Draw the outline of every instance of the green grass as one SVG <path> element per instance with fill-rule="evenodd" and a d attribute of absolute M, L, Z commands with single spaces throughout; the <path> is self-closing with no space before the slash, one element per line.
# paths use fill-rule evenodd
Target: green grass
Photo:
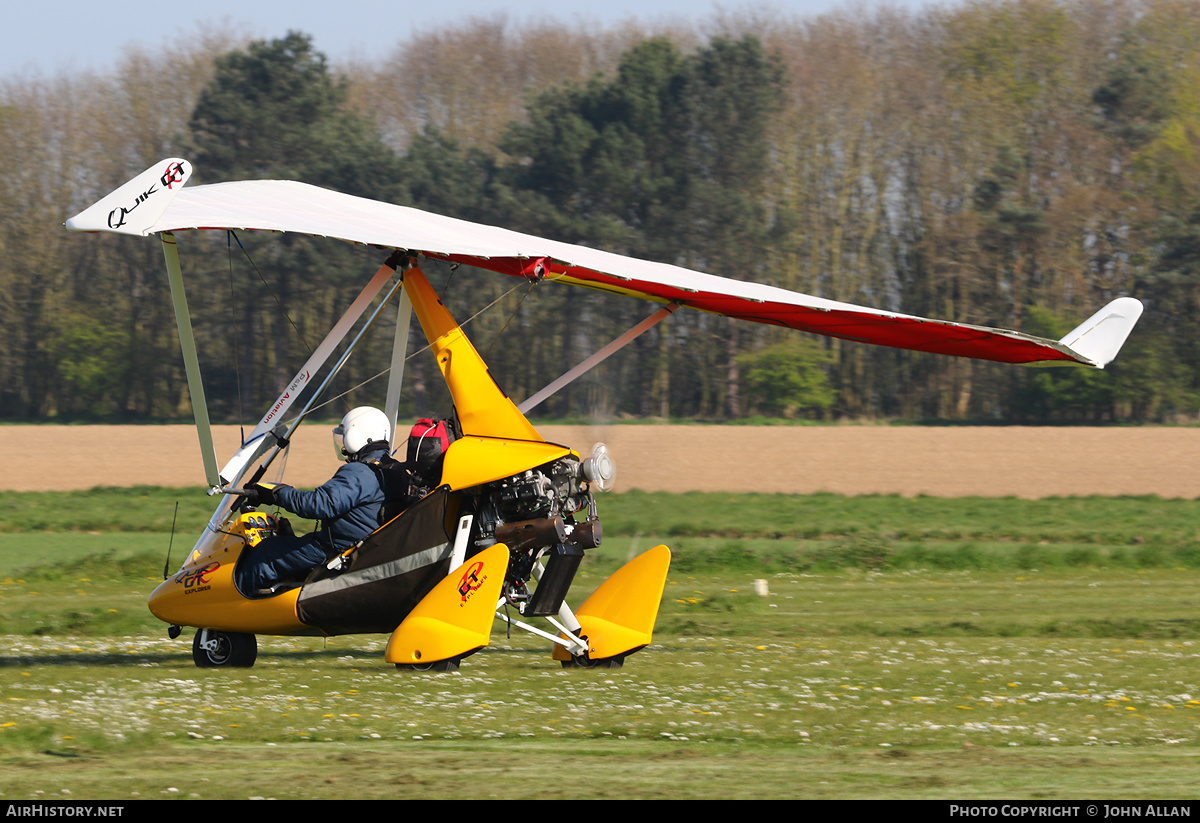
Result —
<path fill-rule="evenodd" d="M 1070 539 L 1087 543 L 1137 544 L 1158 539 L 1196 539 L 1200 534 L 1195 501 L 1147 496 L 1024 499 L 1010 498 L 908 498 L 895 495 L 844 496 L 826 493 L 807 495 L 709 493 L 666 494 L 632 491 L 598 496 L 605 534 L 630 536 L 652 532 L 669 537 L 707 536 L 812 538 L 825 535 L 878 534 L 901 540 L 984 539 L 1036 541 Z M 179 503 L 177 533 L 193 533 L 205 524 L 217 502 L 200 488 L 98 488 L 85 492 L 0 492 L 0 533 L 41 531 L 62 532 L 116 531 L 169 533 Z"/>
<path fill-rule="evenodd" d="M 161 576 L 169 533 L 137 525 L 169 521 L 179 490 L 98 491 L 77 500 L 37 499 L 58 514 L 22 531 L 11 499 L 0 537 L 0 795 L 6 799 L 485 797 L 1104 799 L 1195 798 L 1200 752 L 1200 577 L 1192 502 L 1141 498 L 1050 501 L 626 494 L 600 500 L 606 540 L 586 558 L 569 599 L 577 603 L 627 558 L 661 541 L 673 546 L 674 557 L 653 644 L 617 671 L 566 671 L 549 659 L 546 641 L 497 629 L 488 648 L 465 661 L 458 675 L 399 673 L 382 659 L 385 637 L 260 638 L 260 661 L 250 670 L 199 670 L 190 663 L 190 630 L 173 642 L 145 609 L 145 597 Z M 205 505 L 175 538 L 175 565 L 208 513 Z M 88 533 L 100 514 L 111 517 L 112 531 Z M 769 596 L 755 594 L 755 580 L 766 580 Z"/>
<path fill-rule="evenodd" d="M 1200 522 L 1195 501 L 1151 497 L 1018 499 L 1014 498 L 933 498 L 929 497 L 688 493 L 680 495 L 634 492 L 599 497 L 606 542 L 597 555 L 601 560 L 623 556 L 631 544 L 647 547 L 661 541 L 687 552 L 677 561 L 715 568 L 760 567 L 775 571 L 862 567 L 967 569 L 1111 566 L 1141 568 L 1200 565 Z M 216 504 L 199 489 L 138 489 L 101 488 L 81 493 L 0 492 L 0 573 L 96 552 L 100 543 L 120 553 L 131 547 L 154 549 L 165 557 L 174 520 L 176 551 L 187 551 Z M 25 535 L 61 535 L 27 549 Z"/>
<path fill-rule="evenodd" d="M 147 568 L 156 567 L 160 580 L 171 539 L 171 534 L 118 532 L 96 533 L 62 532 L 0 533 L 0 579 L 35 569 L 38 576 L 52 575 L 59 569 L 66 569 L 85 562 L 95 565 L 104 557 L 117 561 L 125 561 L 138 555 Z M 198 529 L 193 532 L 176 534 L 173 542 L 171 568 L 177 567 L 200 533 Z"/>
<path fill-rule="evenodd" d="M 1099 639 L 791 637 L 773 631 L 730 637 L 677 635 L 661 628 L 655 645 L 630 659 L 623 671 L 563 671 L 547 659 L 545 644 L 495 635 L 491 647 L 466 661 L 459 675 L 400 674 L 383 662 L 381 638 L 265 639 L 258 665 L 251 670 L 196 670 L 181 643 L 159 637 L 86 639 L 66 637 L 12 639 L 0 663 L 0 791 L 7 800 L 52 796 L 66 788 L 74 798 L 417 797 L 676 797 L 1115 798 L 1194 797 L 1197 759 L 1196 643 Z M 570 765 L 579 785 L 543 779 Z M 295 779 L 319 763 L 314 780 Z"/>
<path fill-rule="evenodd" d="M 151 532 L 170 533 L 176 515 L 175 504 L 179 504 L 176 532 L 193 534 L 203 527 L 216 507 L 217 501 L 198 488 L 176 489 L 149 487 L 118 488 L 100 487 L 84 492 L 0 492 L 0 533 L 23 532 Z"/>

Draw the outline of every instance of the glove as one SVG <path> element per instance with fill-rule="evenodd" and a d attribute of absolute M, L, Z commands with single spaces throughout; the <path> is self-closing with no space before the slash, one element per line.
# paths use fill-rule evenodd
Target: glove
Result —
<path fill-rule="evenodd" d="M 253 484 L 246 489 L 250 494 L 246 495 L 246 501 L 248 505 L 255 506 L 271 506 L 278 505 L 276 493 L 281 488 L 285 488 L 285 486 L 266 486 L 258 484 Z"/>

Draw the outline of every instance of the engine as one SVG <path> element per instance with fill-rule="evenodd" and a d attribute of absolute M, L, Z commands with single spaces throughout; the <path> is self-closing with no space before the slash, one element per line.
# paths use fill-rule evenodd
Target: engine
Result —
<path fill-rule="evenodd" d="M 516 476 L 490 484 L 499 515 L 504 522 L 540 517 L 569 516 L 585 507 L 592 498 L 579 461 L 573 457 L 566 457 Z"/>
<path fill-rule="evenodd" d="M 485 485 L 479 489 L 477 501 L 477 544 L 484 545 L 493 542 L 504 542 L 516 547 L 513 541 L 513 532 L 530 532 L 519 540 L 521 549 L 543 548 L 558 542 L 578 542 L 584 532 L 595 532 L 595 541 L 583 540 L 585 549 L 599 544 L 599 525 L 591 484 L 580 461 L 571 455 L 514 476 Z M 586 509 L 582 523 L 577 522 L 577 516 Z M 594 523 L 586 529 L 580 527 Z"/>
<path fill-rule="evenodd" d="M 510 561 L 504 590 L 506 597 L 526 615 L 551 615 L 558 611 L 586 549 L 595 548 L 601 543 L 602 533 L 592 489 L 595 482 L 584 462 L 570 455 L 511 477 L 479 487 L 476 504 L 475 545 L 482 547 L 498 542 L 509 545 Z M 541 579 L 531 595 L 528 585 L 541 556 L 548 556 L 545 572 L 536 569 Z"/>

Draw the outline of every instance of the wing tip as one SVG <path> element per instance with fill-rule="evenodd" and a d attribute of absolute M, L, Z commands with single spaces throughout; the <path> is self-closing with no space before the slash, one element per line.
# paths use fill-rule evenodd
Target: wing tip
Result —
<path fill-rule="evenodd" d="M 121 234 L 144 236 L 164 213 L 176 195 L 191 177 L 193 165 L 182 158 L 167 158 L 158 162 L 84 210 L 65 221 L 64 225 L 67 230 L 81 232 L 107 232 Z"/>
<path fill-rule="evenodd" d="M 1144 307 L 1140 301 L 1131 297 L 1120 297 L 1110 302 L 1058 341 L 1081 362 L 1102 369 L 1116 357 L 1142 314 Z"/>

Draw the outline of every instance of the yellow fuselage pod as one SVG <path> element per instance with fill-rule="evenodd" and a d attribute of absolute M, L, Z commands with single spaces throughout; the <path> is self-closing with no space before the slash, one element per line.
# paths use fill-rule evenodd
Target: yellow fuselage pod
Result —
<path fill-rule="evenodd" d="M 414 267 L 404 273 L 404 285 L 448 387 L 452 395 L 458 420 L 464 435 L 538 442 L 544 440 L 493 379 L 487 366 L 438 297 L 419 268 Z"/>
<path fill-rule="evenodd" d="M 498 438 L 467 436 L 452 442 L 445 455 L 441 483 L 449 486 L 453 490 L 461 490 L 508 478 L 566 456 L 573 455 L 578 459 L 578 455 L 567 447 L 542 441 L 532 442 Z"/>
<path fill-rule="evenodd" d="M 264 514 L 251 512 L 239 515 L 231 522 L 228 532 L 203 553 L 194 551 L 180 570 L 160 584 L 149 597 L 148 607 L 155 616 L 169 624 L 234 632 L 281 635 L 292 634 L 321 634 L 318 630 L 305 625 L 298 619 L 296 606 L 299 594 L 299 588 L 269 598 L 253 600 L 245 598 L 236 588 L 233 576 L 236 561 L 248 547 L 257 544 L 265 535 L 255 524 L 266 519 Z"/>

